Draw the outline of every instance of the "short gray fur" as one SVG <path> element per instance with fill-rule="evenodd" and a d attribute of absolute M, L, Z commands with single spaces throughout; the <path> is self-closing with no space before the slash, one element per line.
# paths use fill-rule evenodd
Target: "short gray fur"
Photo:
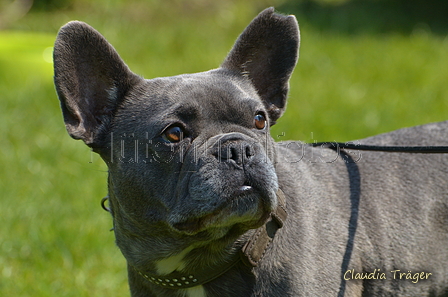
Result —
<path fill-rule="evenodd" d="M 275 143 L 269 135 L 269 126 L 274 124 L 285 111 L 289 79 L 298 58 L 299 32 L 295 17 L 277 14 L 269 7 L 255 18 L 238 39 L 220 68 L 205 72 L 146 80 L 131 72 L 110 44 L 94 29 L 82 22 L 71 22 L 60 29 L 54 48 L 55 83 L 67 129 L 73 138 L 82 140 L 103 158 L 109 169 L 108 188 L 116 242 L 128 262 L 129 283 L 132 296 L 278 296 L 448 296 L 448 154 L 424 155 L 394 153 L 343 151 L 338 155 L 330 149 L 309 147 L 299 142 Z M 184 251 L 179 270 L 188 274 L 208 265 L 216 265 L 229 259 L 238 251 L 255 229 L 262 225 L 277 204 L 276 192 L 279 187 L 286 194 L 288 218 L 258 267 L 250 268 L 240 263 L 218 278 L 206 284 L 198 291 L 164 289 L 144 279 L 136 271 L 158 274 L 168 268 L 158 267 L 163 261 Z M 397 131 L 361 140 L 362 144 L 389 145 L 448 145 L 448 122 L 441 122 Z M 387 280 L 348 280 L 351 271 L 369 273 L 377 269 L 387 274 Z M 429 272 L 430 276 L 415 283 L 405 279 L 393 279 L 391 271 L 398 269 L 405 273 Z M 167 137 L 169 127 L 184 131 L 179 142 Z M 254 126 L 254 119 L 266 116 L 268 123 L 264 129 Z"/>

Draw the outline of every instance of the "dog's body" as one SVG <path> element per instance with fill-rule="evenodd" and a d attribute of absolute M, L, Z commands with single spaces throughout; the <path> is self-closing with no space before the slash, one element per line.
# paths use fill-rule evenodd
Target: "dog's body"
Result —
<path fill-rule="evenodd" d="M 55 45 L 55 82 L 68 131 L 73 138 L 81 139 L 100 154 L 109 167 L 109 198 L 117 244 L 128 261 L 129 280 L 132 296 L 280 296 L 448 296 L 448 155 L 433 155 L 393 153 L 336 151 L 326 148 L 316 148 L 300 143 L 275 143 L 269 136 L 269 128 L 284 112 L 289 78 L 296 63 L 299 38 L 295 17 L 275 14 L 272 9 L 266 9 L 243 32 L 219 70 L 146 81 L 132 73 L 102 36 L 86 24 L 74 21 L 62 28 Z M 285 194 L 288 217 L 255 268 L 237 259 L 242 247 L 279 207 L 278 194 L 279 188 Z M 363 140 L 361 144 L 394 145 L 448 145 L 448 121 L 401 130 Z M 233 263 L 210 280 L 186 289 L 177 288 L 197 280 L 192 276 L 208 270 L 218 271 L 229 262 Z M 168 278 L 176 273 L 183 276 Z"/>

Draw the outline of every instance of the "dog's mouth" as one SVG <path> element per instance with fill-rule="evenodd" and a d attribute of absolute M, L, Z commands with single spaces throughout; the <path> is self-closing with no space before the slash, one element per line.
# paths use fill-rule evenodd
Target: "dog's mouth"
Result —
<path fill-rule="evenodd" d="M 233 195 L 212 211 L 198 216 L 181 221 L 172 224 L 173 228 L 180 232 L 192 235 L 208 229 L 228 229 L 237 224 L 247 229 L 252 229 L 257 228 L 265 223 L 273 209 L 272 200 L 264 196 L 254 187 L 248 184 L 244 184 L 236 189 Z"/>
<path fill-rule="evenodd" d="M 222 148 L 214 144 L 210 154 L 206 154 L 193 163 L 185 163 L 184 171 L 187 172 L 179 183 L 180 187 L 176 192 L 176 203 L 170 214 L 168 221 L 174 230 L 190 235 L 198 234 L 202 231 L 213 233 L 216 238 L 234 227 L 247 230 L 257 228 L 264 224 L 277 205 L 277 198 L 276 194 L 278 187 L 277 177 L 274 166 L 267 157 L 263 148 L 258 142 L 249 147 L 250 139 L 246 135 L 233 134 L 221 136 L 230 138 L 217 144 L 222 143 Z M 222 155 L 229 158 L 224 160 Z M 220 152 L 223 154 L 218 158 Z"/>

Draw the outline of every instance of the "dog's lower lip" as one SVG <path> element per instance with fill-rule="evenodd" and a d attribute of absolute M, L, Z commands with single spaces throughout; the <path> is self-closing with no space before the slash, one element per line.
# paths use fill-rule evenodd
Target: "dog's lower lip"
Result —
<path fill-rule="evenodd" d="M 221 210 L 218 210 L 214 212 L 201 217 L 198 217 L 174 224 L 173 227 L 179 231 L 188 233 L 192 234 L 202 230 L 206 225 L 208 220 L 210 220 L 217 215 L 220 211 Z"/>
<path fill-rule="evenodd" d="M 201 223 L 199 219 L 195 219 L 195 220 L 186 221 L 181 223 L 177 223 L 173 225 L 173 227 L 180 231 L 189 232 L 195 232 L 195 231 L 200 229 L 201 227 Z"/>

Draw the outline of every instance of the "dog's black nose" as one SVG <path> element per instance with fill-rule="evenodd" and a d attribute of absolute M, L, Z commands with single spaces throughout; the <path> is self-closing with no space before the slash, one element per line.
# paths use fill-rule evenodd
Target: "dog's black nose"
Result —
<path fill-rule="evenodd" d="M 222 141 L 218 142 L 217 146 L 213 153 L 213 154 L 219 161 L 224 162 L 233 162 L 237 164 L 237 165 L 241 165 L 245 162 L 249 161 L 255 154 L 255 150 L 252 144 L 246 142 L 248 141 L 231 139 L 223 142 Z"/>
<path fill-rule="evenodd" d="M 253 157 L 254 153 L 253 154 L 253 149 L 250 144 L 245 143 L 241 142 L 233 142 L 235 143 L 230 143 L 224 146 L 220 151 L 221 153 L 220 160 L 225 161 L 232 161 L 236 162 L 236 164 L 240 165 L 247 160 Z"/>

